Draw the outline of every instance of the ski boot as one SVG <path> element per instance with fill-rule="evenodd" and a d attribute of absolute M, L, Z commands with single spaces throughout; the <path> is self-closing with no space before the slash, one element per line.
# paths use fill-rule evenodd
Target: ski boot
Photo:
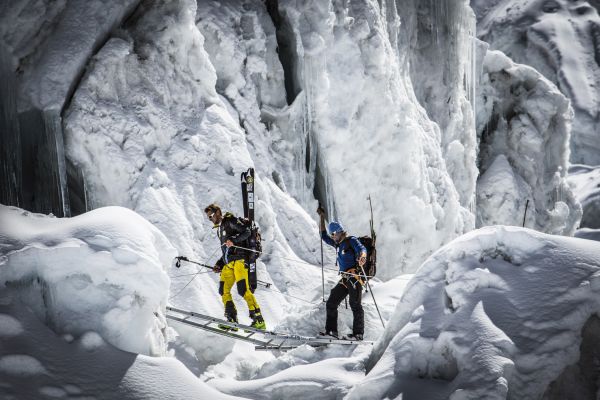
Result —
<path fill-rule="evenodd" d="M 250 318 L 252 318 L 252 322 L 250 326 L 256 329 L 265 330 L 266 330 L 266 324 L 262 316 L 260 309 L 255 309 L 257 310 L 250 311 Z"/>
<path fill-rule="evenodd" d="M 227 325 L 222 324 L 218 324 L 218 328 L 222 330 L 227 331 L 237 332 L 238 330 L 238 328 Z M 237 317 L 229 316 L 227 316 L 227 321 L 232 322 L 237 324 L 238 322 Z"/>
<path fill-rule="evenodd" d="M 319 332 L 319 336 L 324 338 L 331 339 L 339 339 L 338 332 L 336 331 L 327 331 L 323 332 Z"/>
<path fill-rule="evenodd" d="M 361 334 L 355 334 L 351 333 L 346 335 L 342 338 L 343 340 L 358 341 L 363 341 L 363 335 Z"/>

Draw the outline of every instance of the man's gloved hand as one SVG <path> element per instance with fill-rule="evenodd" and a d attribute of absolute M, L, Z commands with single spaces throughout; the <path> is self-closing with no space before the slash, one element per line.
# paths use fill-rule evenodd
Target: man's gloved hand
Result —
<path fill-rule="evenodd" d="M 358 260 L 358 263 L 360 267 L 363 267 L 366 262 L 366 256 L 365 254 L 361 254 L 361 255 Z"/>
<path fill-rule="evenodd" d="M 220 273 L 222 270 L 222 268 L 218 263 L 213 266 L 213 272 L 216 273 Z"/>
<path fill-rule="evenodd" d="M 324 217 L 325 213 L 325 210 L 319 205 L 316 211 L 317 211 L 318 215 L 321 215 L 319 216 Z"/>

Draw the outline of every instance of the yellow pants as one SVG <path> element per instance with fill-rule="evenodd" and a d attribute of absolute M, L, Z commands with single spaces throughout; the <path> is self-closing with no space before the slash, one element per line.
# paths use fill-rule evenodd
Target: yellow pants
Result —
<path fill-rule="evenodd" d="M 235 282 L 238 292 L 244 299 L 248 306 L 249 311 L 253 311 L 259 308 L 258 302 L 250 289 L 248 275 L 248 269 L 246 269 L 244 260 L 235 260 L 225 265 L 220 274 L 220 282 L 219 291 L 222 296 L 222 300 L 226 308 L 228 307 L 228 302 L 233 302 L 231 293 L 230 292 Z"/>

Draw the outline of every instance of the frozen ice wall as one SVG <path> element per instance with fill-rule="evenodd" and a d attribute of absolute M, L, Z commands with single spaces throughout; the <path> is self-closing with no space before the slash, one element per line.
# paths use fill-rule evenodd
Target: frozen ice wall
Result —
<path fill-rule="evenodd" d="M 174 249 L 163 234 L 144 219 L 130 210 L 118 207 L 101 208 L 71 219 L 58 219 L 30 213 L 17 208 L 0 206 L 0 239 L 3 244 L 0 253 L 0 288 L 4 300 L 17 307 L 27 307 L 33 310 L 39 319 L 58 334 L 76 337 L 94 332 L 116 347 L 126 351 L 150 355 L 164 355 L 166 351 L 166 323 L 164 313 L 169 287 L 169 280 L 165 271 L 174 255 Z"/>
<path fill-rule="evenodd" d="M 384 280 L 404 271 L 412 271 L 435 248 L 473 226 L 472 214 L 460 204 L 463 192 L 466 204 L 473 195 L 473 181 L 459 192 L 452 181 L 441 145 L 459 139 L 451 133 L 442 135 L 438 126 L 431 121 L 415 96 L 405 58 L 412 49 L 399 33 L 403 23 L 393 2 L 360 1 L 356 2 L 279 1 L 279 12 L 288 28 L 283 38 L 297 55 L 292 69 L 296 81 L 302 90 L 295 101 L 304 103 L 292 111 L 290 118 L 305 121 L 307 141 L 310 145 L 306 154 L 307 168 L 314 178 L 315 195 L 327 206 L 330 218 L 338 218 L 351 234 L 368 234 L 368 195 L 373 199 L 375 224 L 379 237 L 379 272 Z M 458 150 L 453 160 L 461 164 L 462 171 L 472 180 L 475 175 L 473 148 L 467 148 L 465 154 Z M 474 131 L 473 127 L 465 131 L 457 127 L 453 134 L 471 136 L 465 145 L 474 144 Z M 466 105 L 459 97 L 456 104 Z"/>
<path fill-rule="evenodd" d="M 583 213 L 580 225 L 583 228 L 600 229 L 600 167 L 595 167 L 580 165 L 573 165 L 569 170 L 569 175 L 568 179 L 572 186 L 575 194 L 583 209 Z"/>
<path fill-rule="evenodd" d="M 7 122 L 1 124 L 3 132 L 8 136 L 12 154 L 0 159 L 0 165 L 5 172 L 0 177 L 2 186 L 10 188 L 10 195 L 0 191 L 0 201 L 38 212 L 69 216 L 72 211 L 79 213 L 85 211 L 84 184 L 79 172 L 65 159 L 62 120 L 63 107 L 68 103 L 91 56 L 103 43 L 111 30 L 118 26 L 136 4 L 133 0 L 121 1 L 77 1 L 15 0 L 0 4 L 0 50 L 3 66 L 0 70 L 0 77 L 3 82 L 1 93 L 0 112 L 6 116 Z"/>
<path fill-rule="evenodd" d="M 396 2 L 400 20 L 388 22 L 390 35 L 399 35 L 399 56 L 410 70 L 410 78 L 419 103 L 426 109 L 428 117 L 440 127 L 442 152 L 449 173 L 459 194 L 462 206 L 473 211 L 476 176 L 478 171 L 475 165 L 477 148 L 474 117 L 476 77 L 475 67 L 477 63 L 475 48 L 475 17 L 466 0 L 444 1 L 429 0 L 425 1 L 405 0 Z"/>
<path fill-rule="evenodd" d="M 266 127 L 259 121 L 261 98 L 266 104 L 285 105 L 283 91 L 269 90 L 267 56 L 260 30 L 260 19 L 240 19 L 241 11 L 231 8 L 235 26 L 255 30 L 258 38 L 239 43 L 219 32 L 219 18 L 227 9 L 197 12 L 195 1 L 145 1 L 138 7 L 127 25 L 106 43 L 93 59 L 65 115 L 65 128 L 68 154 L 85 173 L 92 207 L 115 204 L 134 209 L 163 231 L 181 255 L 212 265 L 221 254 L 216 234 L 203 212 L 204 207 L 214 201 L 238 215 L 242 213 L 239 174 L 254 165 L 258 171 L 256 217 L 262 233 L 265 254 L 258 263 L 260 279 L 274 284 L 272 291 L 256 292 L 269 327 L 287 313 L 293 313 L 289 298 L 281 294 L 301 295 L 308 301 L 320 294 L 320 267 L 316 267 L 318 243 L 316 225 L 306 212 L 274 183 L 272 171 L 277 171 L 268 144 Z M 198 270 L 193 264 L 183 263 L 181 269 L 169 268 L 173 278 L 170 301 L 173 305 L 218 316 L 223 308 L 218 291 L 218 275 L 210 273 L 193 276 Z M 196 349 L 198 360 L 191 361 L 194 368 L 205 368 L 209 363 L 220 362 L 232 349 L 234 342 L 223 337 L 209 338 L 219 345 L 206 349 L 207 336 L 191 330 L 178 327 L 178 332 Z M 204 46 L 205 40 L 197 25 L 207 32 L 210 41 L 205 47 L 211 51 L 222 45 L 224 54 L 231 55 L 218 76 Z M 241 322 L 248 323 L 244 302 L 236 298 Z M 253 61 L 244 63 L 247 54 L 254 55 Z M 300 268 L 305 278 L 299 282 L 297 278 Z"/>
<path fill-rule="evenodd" d="M 479 19 L 478 28 L 478 36 L 490 44 L 493 49 L 502 51 L 517 62 L 532 66 L 555 84 L 571 100 L 575 113 L 571 142 L 571 162 L 595 165 L 600 164 L 599 110 L 600 106 L 600 18 L 597 11 L 600 6 L 597 1 L 576 1 L 562 0 L 540 1 L 536 0 L 514 1 L 477 0 L 472 2 Z"/>
<path fill-rule="evenodd" d="M 477 194 L 477 225 L 481 226 L 498 224 L 521 226 L 524 221 L 526 227 L 553 234 L 571 235 L 578 226 L 581 215 L 581 208 L 566 180 L 568 164 L 570 123 L 572 118 L 572 111 L 568 99 L 558 91 L 556 87 L 532 68 L 514 63 L 501 52 L 488 51 L 483 61 L 481 81 L 478 90 L 478 101 L 477 130 L 479 138 L 479 167 L 481 175 L 478 181 Z"/>

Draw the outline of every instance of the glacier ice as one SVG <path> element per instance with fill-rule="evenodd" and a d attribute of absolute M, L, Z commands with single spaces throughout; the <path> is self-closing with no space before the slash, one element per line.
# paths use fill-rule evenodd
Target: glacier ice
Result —
<path fill-rule="evenodd" d="M 526 227 L 554 234 L 572 235 L 581 217 L 581 207 L 566 180 L 568 164 L 568 145 L 572 112 L 568 99 L 557 90 L 555 86 L 532 68 L 514 63 L 499 51 L 487 51 L 483 63 L 481 80 L 477 93 L 480 105 L 477 117 L 477 128 L 479 139 L 479 170 L 482 175 L 479 179 L 477 193 L 477 225 L 482 226 L 493 224 L 522 226 L 528 199 L 532 205 L 527 212 Z"/>
<path fill-rule="evenodd" d="M 487 42 L 496 50 L 501 50 L 516 62 L 532 66 L 558 86 L 561 91 L 571 100 L 575 113 L 571 143 L 571 162 L 595 165 L 600 164 L 600 139 L 598 135 L 600 100 L 600 31 L 599 3 L 592 1 L 576 1 L 562 0 L 540 1 L 535 0 L 517 1 L 501 1 L 477 0 L 472 2 L 478 15 L 478 37 Z"/>

